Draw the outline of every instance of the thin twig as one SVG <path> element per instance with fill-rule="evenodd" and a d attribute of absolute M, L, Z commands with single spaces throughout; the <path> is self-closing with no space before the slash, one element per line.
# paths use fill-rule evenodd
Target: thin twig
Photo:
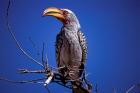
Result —
<path fill-rule="evenodd" d="M 45 68 L 44 69 L 46 68 L 44 58 L 44 44 L 43 42 L 42 51 L 42 63 Z"/>
<path fill-rule="evenodd" d="M 19 69 L 19 71 L 21 74 L 30 73 L 39 73 L 40 75 L 40 73 L 44 74 L 45 72 L 45 70 L 38 70 L 30 71 L 26 69 Z"/>
<path fill-rule="evenodd" d="M 0 80 L 1 80 L 13 83 L 21 83 L 19 84 L 26 83 L 45 83 L 43 82 L 38 82 L 38 81 L 47 79 L 45 78 L 38 79 L 26 81 L 17 81 L 11 80 L 4 78 L 0 78 Z"/>
<path fill-rule="evenodd" d="M 50 89 L 46 86 L 44 87 L 47 89 L 48 93 L 51 93 Z"/>
<path fill-rule="evenodd" d="M 44 62 L 46 68 L 50 67 L 49 66 L 48 59 L 47 53 L 45 56 L 46 56 L 46 60 Z M 47 48 L 45 44 L 46 50 Z"/>
<path fill-rule="evenodd" d="M 29 35 L 29 38 L 28 38 L 33 47 L 36 48 L 36 46 L 34 42 L 33 41 Z"/>
<path fill-rule="evenodd" d="M 26 56 L 35 63 L 43 67 L 43 65 L 39 62 L 33 58 L 33 57 L 23 50 L 23 49 L 17 40 L 12 30 L 11 29 L 8 18 L 9 16 L 9 11 L 11 3 L 11 1 L 9 0 L 7 10 L 6 18 L 6 22 L 8 30 L 12 36 L 14 40 L 16 43 L 16 44 L 23 54 Z"/>
<path fill-rule="evenodd" d="M 134 90 L 135 85 L 131 86 L 126 92 L 127 93 L 129 93 L 133 88 Z"/>
<path fill-rule="evenodd" d="M 98 85 L 96 83 L 95 88 L 95 92 L 98 93 Z"/>
<path fill-rule="evenodd" d="M 37 52 L 37 59 L 39 57 L 40 53 L 39 52 L 39 48 L 37 48 L 34 42 L 30 36 L 29 39 L 29 40 L 33 47 Z"/>

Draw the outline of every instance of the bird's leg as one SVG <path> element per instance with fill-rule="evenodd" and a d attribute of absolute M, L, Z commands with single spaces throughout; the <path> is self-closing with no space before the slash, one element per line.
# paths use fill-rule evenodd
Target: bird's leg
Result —
<path fill-rule="evenodd" d="M 30 71 L 26 69 L 19 69 L 19 73 L 21 74 L 32 73 L 45 73 L 45 71 L 43 70 L 38 70 Z"/>

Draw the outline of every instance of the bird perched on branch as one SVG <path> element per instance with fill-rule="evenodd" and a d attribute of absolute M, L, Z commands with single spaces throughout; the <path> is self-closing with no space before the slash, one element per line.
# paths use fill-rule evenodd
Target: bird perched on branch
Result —
<path fill-rule="evenodd" d="M 77 87 L 79 86 L 75 86 L 76 81 L 78 81 L 82 74 L 84 69 L 84 65 L 86 61 L 87 53 L 87 48 L 85 36 L 83 34 L 80 30 L 80 24 L 76 16 L 71 10 L 67 9 L 62 9 L 51 7 L 44 11 L 43 16 L 52 16 L 56 18 L 62 22 L 63 23 L 63 27 L 62 27 L 60 32 L 59 33 L 56 38 L 56 59 L 59 72 L 61 73 L 64 78 L 62 81 L 63 83 L 67 83 L 66 79 L 67 80 L 75 81 L 71 83 L 73 83 L 73 93 L 89 93 L 87 92 L 83 92 Z M 80 87 L 80 84 L 79 85 Z"/>

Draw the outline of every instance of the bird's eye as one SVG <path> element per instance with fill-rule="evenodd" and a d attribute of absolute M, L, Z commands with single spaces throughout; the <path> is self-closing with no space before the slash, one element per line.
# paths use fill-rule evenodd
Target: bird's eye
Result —
<path fill-rule="evenodd" d="M 64 11 L 63 14 L 64 15 L 66 16 L 68 13 L 67 11 Z"/>

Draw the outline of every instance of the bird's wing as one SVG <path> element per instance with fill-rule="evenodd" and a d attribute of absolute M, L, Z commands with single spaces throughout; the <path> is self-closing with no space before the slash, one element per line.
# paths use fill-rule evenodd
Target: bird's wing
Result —
<path fill-rule="evenodd" d="M 60 62 L 59 63 L 60 59 L 60 54 L 63 43 L 63 38 L 61 32 L 56 36 L 55 51 L 56 53 L 56 59 L 57 65 L 59 68 L 59 64 Z"/>
<path fill-rule="evenodd" d="M 85 63 L 86 62 L 87 54 L 87 44 L 86 39 L 84 35 L 81 31 L 78 31 L 77 35 L 78 35 L 79 40 L 82 51 L 82 63 Z"/>

